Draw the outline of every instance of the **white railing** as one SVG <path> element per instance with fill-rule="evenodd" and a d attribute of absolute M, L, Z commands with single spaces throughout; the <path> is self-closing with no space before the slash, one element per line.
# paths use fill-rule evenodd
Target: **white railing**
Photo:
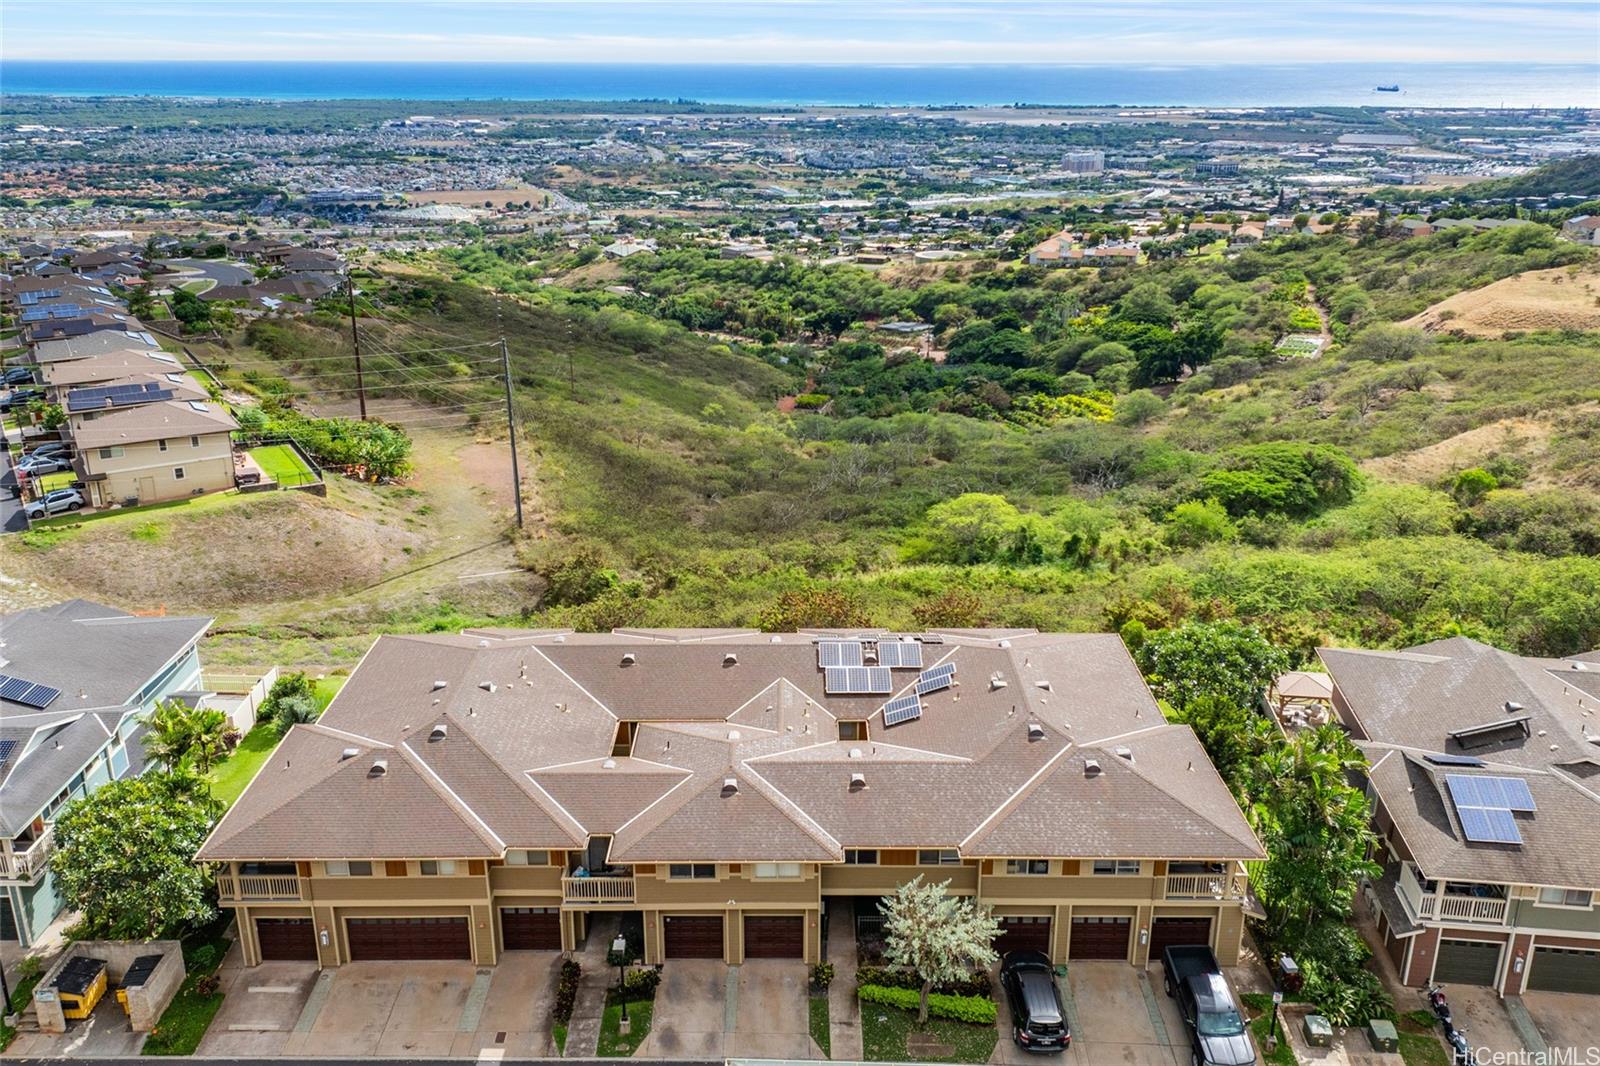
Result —
<path fill-rule="evenodd" d="M 1507 913 L 1507 899 L 1499 898 L 1446 894 L 1439 898 L 1439 917 L 1471 922 L 1494 924 L 1504 924 Z"/>
<path fill-rule="evenodd" d="M 1409 911 L 1414 919 L 1424 919 L 1433 917 L 1436 896 L 1424 890 L 1409 863 L 1401 863 L 1396 885 L 1397 894 Z"/>
<path fill-rule="evenodd" d="M 634 879 L 630 877 L 562 877 L 564 898 L 570 902 L 611 903 L 630 903 L 634 901 Z"/>
<path fill-rule="evenodd" d="M 1169 875 L 1165 878 L 1164 899 L 1243 899 L 1248 887 L 1248 878 L 1242 864 L 1234 864 L 1223 872 L 1214 873 Z"/>
<path fill-rule="evenodd" d="M 18 841 L 11 841 L 12 851 L 0 851 L 0 876 L 22 880 L 31 880 L 42 872 L 53 849 L 53 826 L 47 825 L 43 833 L 23 849 Z"/>
<path fill-rule="evenodd" d="M 252 900 L 300 900 L 303 896 L 301 879 L 293 875 L 251 875 L 237 876 L 230 874 L 219 874 L 216 879 L 219 897 L 225 899 Z"/>

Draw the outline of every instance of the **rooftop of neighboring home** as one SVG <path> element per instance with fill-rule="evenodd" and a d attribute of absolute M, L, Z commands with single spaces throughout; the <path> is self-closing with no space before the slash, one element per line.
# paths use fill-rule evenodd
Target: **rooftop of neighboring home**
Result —
<path fill-rule="evenodd" d="M 1334 681 L 1340 714 L 1371 762 L 1370 778 L 1401 839 L 1427 877 L 1543 886 L 1600 887 L 1600 653 L 1553 659 L 1519 656 L 1461 636 L 1394 652 L 1323 648 L 1319 653 Z"/>
<path fill-rule="evenodd" d="M 628 630 L 607 634 L 479 629 L 458 635 L 385 636 L 377 641 L 318 724 L 295 727 L 201 851 L 202 860 L 501 856 L 507 848 L 582 848 L 591 834 L 613 835 L 609 856 L 616 861 L 841 861 L 845 847 L 953 847 L 970 856 L 1252 859 L 1263 853 L 1190 728 L 1166 723 L 1120 639 L 1113 635 L 1041 634 L 1031 630 L 939 632 L 910 638 L 824 631 L 777 635 L 745 630 Z"/>
<path fill-rule="evenodd" d="M 68 360 L 82 359 L 114 352 L 130 350 L 159 351 L 160 346 L 153 336 L 145 332 L 127 333 L 119 331 L 102 331 L 81 336 L 41 342 L 33 347 L 34 359 L 39 365 Z"/>
<path fill-rule="evenodd" d="M 49 386 L 68 387 L 109 382 L 120 378 L 145 374 L 162 375 L 183 372 L 183 366 L 176 357 L 160 351 L 138 348 L 130 348 L 74 360 L 67 360 L 46 364 L 42 369 L 45 384 Z"/>
<path fill-rule="evenodd" d="M 0 616 L 0 772 L 6 802 L 0 804 L 0 834 L 17 835 L 107 741 L 130 708 L 138 705 L 152 683 L 184 656 L 211 624 L 209 617 L 138 617 L 91 601 L 75 600 Z"/>
<path fill-rule="evenodd" d="M 96 407 L 92 420 L 74 421 L 72 438 L 80 449 L 102 448 L 179 437 L 231 432 L 239 425 L 222 405 L 202 399 L 170 399 L 102 410 Z"/>

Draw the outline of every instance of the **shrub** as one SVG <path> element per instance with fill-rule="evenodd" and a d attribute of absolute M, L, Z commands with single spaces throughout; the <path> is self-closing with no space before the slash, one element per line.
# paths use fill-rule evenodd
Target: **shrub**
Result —
<path fill-rule="evenodd" d="M 570 958 L 562 963 L 556 991 L 556 998 L 552 1016 L 558 1022 L 564 1024 L 570 1021 L 573 1012 L 581 974 L 581 965 Z"/>
<path fill-rule="evenodd" d="M 900 968 L 876 966 L 863 966 L 856 970 L 856 981 L 858 985 L 873 985 L 919 992 L 921 987 L 921 980 L 913 971 Z M 991 996 L 994 989 L 987 973 L 973 970 L 963 982 L 946 982 L 935 985 L 933 992 L 941 994 L 955 996 Z"/>
<path fill-rule="evenodd" d="M 220 979 L 214 972 L 195 979 L 192 987 L 194 992 L 200 996 L 210 996 L 220 991 Z"/>
<path fill-rule="evenodd" d="M 829 962 L 821 962 L 811 966 L 809 978 L 811 988 L 819 993 L 827 991 L 835 977 L 835 966 Z"/>
<path fill-rule="evenodd" d="M 660 982 L 661 972 L 659 966 L 628 970 L 623 981 L 624 992 L 631 998 L 652 998 Z"/>
<path fill-rule="evenodd" d="M 933 1016 L 978 1025 L 994 1025 L 996 1017 L 996 1003 L 989 997 L 950 995 L 935 993 L 929 996 L 929 1013 Z M 858 996 L 862 1002 L 892 1007 L 908 1011 L 918 1011 L 920 999 L 919 992 L 909 989 L 867 984 L 858 987 Z"/>
<path fill-rule="evenodd" d="M 827 405 L 831 399 L 830 395 L 817 393 L 804 393 L 795 396 L 795 405 L 797 409 L 806 410 L 817 410 Z"/>
<path fill-rule="evenodd" d="M 1394 1001 L 1375 974 L 1360 968 L 1340 974 L 1313 960 L 1307 960 L 1301 965 L 1305 980 L 1303 994 L 1333 1026 L 1344 1027 L 1363 1024 L 1372 1019 L 1394 1020 L 1396 1016 Z"/>

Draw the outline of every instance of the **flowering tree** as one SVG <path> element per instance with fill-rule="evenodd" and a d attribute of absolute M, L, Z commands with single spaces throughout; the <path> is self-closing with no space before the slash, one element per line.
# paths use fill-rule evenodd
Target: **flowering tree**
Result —
<path fill-rule="evenodd" d="M 911 969 L 921 980 L 918 1024 L 927 1023 L 930 991 L 939 983 L 959 980 L 973 969 L 990 966 L 998 956 L 991 943 L 1000 932 L 1000 922 L 972 899 L 948 894 L 948 881 L 925 885 L 920 875 L 880 902 L 879 909 L 884 916 L 885 956 L 889 963 Z"/>

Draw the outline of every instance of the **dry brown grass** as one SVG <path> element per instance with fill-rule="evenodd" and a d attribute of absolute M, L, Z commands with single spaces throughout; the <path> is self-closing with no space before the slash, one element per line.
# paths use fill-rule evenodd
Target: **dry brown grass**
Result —
<path fill-rule="evenodd" d="M 1544 330 L 1600 330 L 1600 271 L 1592 267 L 1580 269 L 1564 267 L 1517 274 L 1477 289 L 1459 293 L 1431 307 L 1405 323 L 1433 332 L 1459 333 L 1468 336 L 1498 338 L 1509 332 Z"/>
<path fill-rule="evenodd" d="M 1461 469 L 1476 465 L 1495 454 L 1513 454 L 1531 462 L 1537 460 L 1546 450 L 1552 434 L 1550 422 L 1524 418 L 1500 420 L 1480 426 L 1419 449 L 1367 460 L 1361 464 L 1363 470 L 1385 480 L 1433 483 Z"/>

